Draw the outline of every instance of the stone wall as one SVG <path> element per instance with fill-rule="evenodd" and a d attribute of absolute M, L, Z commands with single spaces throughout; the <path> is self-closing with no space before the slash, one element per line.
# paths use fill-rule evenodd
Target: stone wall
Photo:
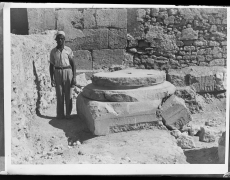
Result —
<path fill-rule="evenodd" d="M 78 69 L 92 70 L 115 65 L 121 65 L 134 66 L 139 68 L 148 69 L 181 68 L 189 66 L 226 66 L 227 48 L 227 8 L 162 8 L 140 9 L 131 8 L 123 9 L 106 9 L 28 9 L 28 13 L 29 33 L 31 34 L 48 29 L 54 29 L 63 30 L 67 33 L 66 40 L 66 45 L 73 49 L 78 66 Z"/>

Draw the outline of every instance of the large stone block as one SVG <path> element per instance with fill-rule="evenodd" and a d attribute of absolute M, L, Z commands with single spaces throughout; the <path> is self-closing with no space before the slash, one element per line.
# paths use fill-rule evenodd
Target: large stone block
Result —
<path fill-rule="evenodd" d="M 106 67 L 113 65 L 122 65 L 122 63 L 124 59 L 124 50 L 122 49 L 113 49 L 115 50 L 108 49 L 104 49 L 102 50 L 93 50 L 92 54 L 93 60 L 93 68 L 96 69 L 104 67 L 102 66 L 108 66 Z"/>
<path fill-rule="evenodd" d="M 127 27 L 127 10 L 125 9 L 97 9 L 96 12 L 96 19 L 97 27 L 99 28 L 103 27 L 110 28 L 117 28 L 126 29 Z"/>
<path fill-rule="evenodd" d="M 140 39 L 145 36 L 144 29 L 143 24 L 142 26 L 141 22 L 137 21 L 137 9 L 133 8 L 128 8 L 127 11 L 127 32 L 135 39 Z"/>
<path fill-rule="evenodd" d="M 162 106 L 162 110 L 161 113 L 163 120 L 164 124 L 170 128 L 171 129 L 182 129 L 184 125 L 185 125 L 192 120 L 192 117 L 190 113 L 188 108 L 187 108 L 183 99 L 178 97 L 174 95 L 173 95 L 169 97 Z"/>
<path fill-rule="evenodd" d="M 168 81 L 175 85 L 176 86 L 189 86 L 193 87 L 196 92 L 212 92 L 226 90 L 227 86 L 226 87 L 227 79 L 227 72 L 225 67 L 217 66 L 205 67 L 207 66 L 191 66 L 181 69 L 170 69 L 168 75 Z"/>
<path fill-rule="evenodd" d="M 83 33 L 79 36 L 76 36 L 74 40 L 72 41 L 66 42 L 66 45 L 70 47 L 71 49 L 75 51 L 78 50 L 87 50 L 104 49 L 108 49 L 108 29 L 85 29 L 80 32 Z"/>
<path fill-rule="evenodd" d="M 128 68 L 130 69 L 119 70 L 121 71 L 108 72 L 104 72 L 98 73 L 93 75 L 92 80 L 93 85 L 112 87 L 118 87 L 116 86 L 123 87 L 131 87 L 150 86 L 164 82 L 166 78 L 166 75 L 164 71 L 154 70 L 150 70 L 136 69 Z"/>
<path fill-rule="evenodd" d="M 82 31 L 81 31 L 83 28 L 83 13 L 77 9 L 62 9 L 57 11 L 57 28 L 58 30 L 62 30 L 65 32 L 66 36 L 66 41 L 74 40 L 75 38 L 79 37 L 83 37 L 84 35 Z"/>
<path fill-rule="evenodd" d="M 90 52 L 86 50 L 76 50 L 78 51 L 73 51 L 75 63 L 76 63 L 76 69 L 92 70 L 93 69 L 92 64 L 92 57 Z"/>
<path fill-rule="evenodd" d="M 127 29 L 110 29 L 108 33 L 108 38 L 109 43 L 108 44 L 109 48 L 114 49 L 122 49 L 126 48 L 127 44 Z"/>
<path fill-rule="evenodd" d="M 144 122 L 151 122 L 158 121 L 156 114 L 156 111 L 162 100 L 149 101 L 145 102 L 105 102 L 93 101 L 86 98 L 79 94 L 77 98 L 77 107 L 78 116 L 86 121 L 89 129 L 94 135 L 105 135 L 111 133 L 112 128 L 124 125 L 133 125 Z"/>
<path fill-rule="evenodd" d="M 96 25 L 96 20 L 95 16 L 96 12 L 96 9 L 85 9 L 83 13 L 84 19 L 84 28 L 86 29 L 90 29 L 98 27 Z"/>
<path fill-rule="evenodd" d="M 55 26 L 55 20 L 56 22 L 55 15 L 55 9 L 53 8 L 27 8 L 27 10 L 29 34 L 33 34 L 42 32 L 46 30 L 52 30 L 56 29 Z"/>
<path fill-rule="evenodd" d="M 225 59 L 215 59 L 211 61 L 210 61 L 209 65 L 212 66 L 225 66 Z"/>
<path fill-rule="evenodd" d="M 119 89 L 119 86 L 117 89 L 113 88 L 104 87 L 96 86 L 92 84 L 87 85 L 83 90 L 82 93 L 83 96 L 90 99 L 99 101 L 120 102 L 135 102 L 140 101 L 159 100 L 165 98 L 166 96 L 174 94 L 176 87 L 169 82 L 167 81 L 157 85 L 147 87 L 143 87 L 132 89 Z"/>

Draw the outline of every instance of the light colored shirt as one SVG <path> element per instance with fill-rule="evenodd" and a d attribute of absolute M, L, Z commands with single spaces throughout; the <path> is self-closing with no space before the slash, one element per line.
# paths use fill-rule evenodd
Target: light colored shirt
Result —
<path fill-rule="evenodd" d="M 65 46 L 64 45 L 64 50 L 63 48 L 62 52 L 58 49 L 56 47 L 51 50 L 50 57 L 50 61 L 48 61 L 56 67 L 63 67 L 68 66 L 70 65 L 69 58 L 73 58 L 73 52 L 69 47 Z"/>

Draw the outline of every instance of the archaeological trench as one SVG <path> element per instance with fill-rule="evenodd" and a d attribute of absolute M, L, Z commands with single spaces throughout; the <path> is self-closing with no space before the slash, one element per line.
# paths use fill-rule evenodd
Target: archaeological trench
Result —
<path fill-rule="evenodd" d="M 62 148 L 70 151 L 74 154 L 69 156 L 86 156 L 104 140 L 102 147 L 119 140 L 127 142 L 134 138 L 128 145 L 133 149 L 139 149 L 139 154 L 128 154 L 123 163 L 195 163 L 190 159 L 205 159 L 198 164 L 219 163 L 224 163 L 225 133 L 226 93 L 227 71 L 226 67 L 227 59 L 227 9 L 223 8 L 160 8 L 140 9 L 136 8 L 110 9 L 25 9 L 11 9 L 11 55 L 12 79 L 11 83 L 12 143 L 12 162 L 16 164 L 33 163 L 53 163 L 52 158 L 61 157 L 55 163 L 80 163 L 79 157 L 71 161 L 67 161 L 62 153 L 56 154 L 43 144 L 50 142 L 48 130 L 47 136 L 39 136 L 31 131 L 37 128 L 35 123 L 45 122 L 46 112 L 51 112 L 50 107 L 54 107 L 56 103 L 55 89 L 51 87 L 48 62 L 50 50 L 56 45 L 54 38 L 57 30 L 63 30 L 66 34 L 66 45 L 72 49 L 77 67 L 77 84 L 73 95 L 76 112 L 71 121 L 61 120 L 63 124 L 72 122 L 71 128 L 74 132 L 74 123 L 83 122 L 90 136 L 88 144 L 84 139 L 77 139 L 70 145 L 67 140 Z M 122 163 L 118 160 L 112 160 L 111 159 L 95 161 L 88 159 L 88 163 Z M 145 158 L 139 155 L 144 151 L 148 157 L 145 162 L 140 160 Z M 205 153 L 208 148 L 214 151 L 208 158 Z M 101 148 L 98 157 L 106 149 Z M 126 145 L 118 151 L 125 151 Z M 220 116 L 214 117 L 217 110 Z M 138 145 L 142 140 L 145 145 Z M 210 158 L 217 158 L 211 162 Z M 139 160 L 133 161 L 138 156 Z M 220 106 L 214 106 L 219 102 Z M 214 110 L 207 107 L 215 107 Z M 52 118 L 56 117 L 54 112 Z M 80 152 L 77 148 L 82 148 Z"/>

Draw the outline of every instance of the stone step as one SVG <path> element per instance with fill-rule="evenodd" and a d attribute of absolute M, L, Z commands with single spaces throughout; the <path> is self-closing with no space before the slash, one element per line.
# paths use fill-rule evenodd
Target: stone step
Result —
<path fill-rule="evenodd" d="M 94 85 L 112 87 L 120 86 L 123 87 L 127 87 L 134 86 L 132 87 L 145 86 L 150 86 L 164 82 L 166 79 L 166 75 L 164 71 L 154 70 L 148 70 L 138 69 L 128 68 L 130 69 L 119 70 L 121 71 L 107 72 L 103 72 L 97 73 L 92 76 L 92 82 Z"/>
<path fill-rule="evenodd" d="M 97 86 L 91 83 L 84 87 L 82 94 L 85 97 L 94 100 L 100 101 L 119 102 L 130 102 L 145 101 L 156 100 L 160 100 L 166 96 L 174 94 L 176 88 L 174 85 L 167 81 L 164 82 L 153 86 L 143 87 L 139 87 L 132 89 L 120 89 L 119 85 L 117 88 L 116 88 Z"/>
<path fill-rule="evenodd" d="M 161 100 L 148 101 L 142 102 L 106 102 L 94 101 L 84 97 L 80 93 L 77 98 L 77 113 L 80 118 L 86 120 L 89 130 L 95 135 L 105 135 L 111 133 L 110 129 L 117 126 L 128 125 L 133 125 L 138 123 L 147 122 L 153 122 L 158 120 L 156 113 L 158 107 L 161 103 Z"/>

